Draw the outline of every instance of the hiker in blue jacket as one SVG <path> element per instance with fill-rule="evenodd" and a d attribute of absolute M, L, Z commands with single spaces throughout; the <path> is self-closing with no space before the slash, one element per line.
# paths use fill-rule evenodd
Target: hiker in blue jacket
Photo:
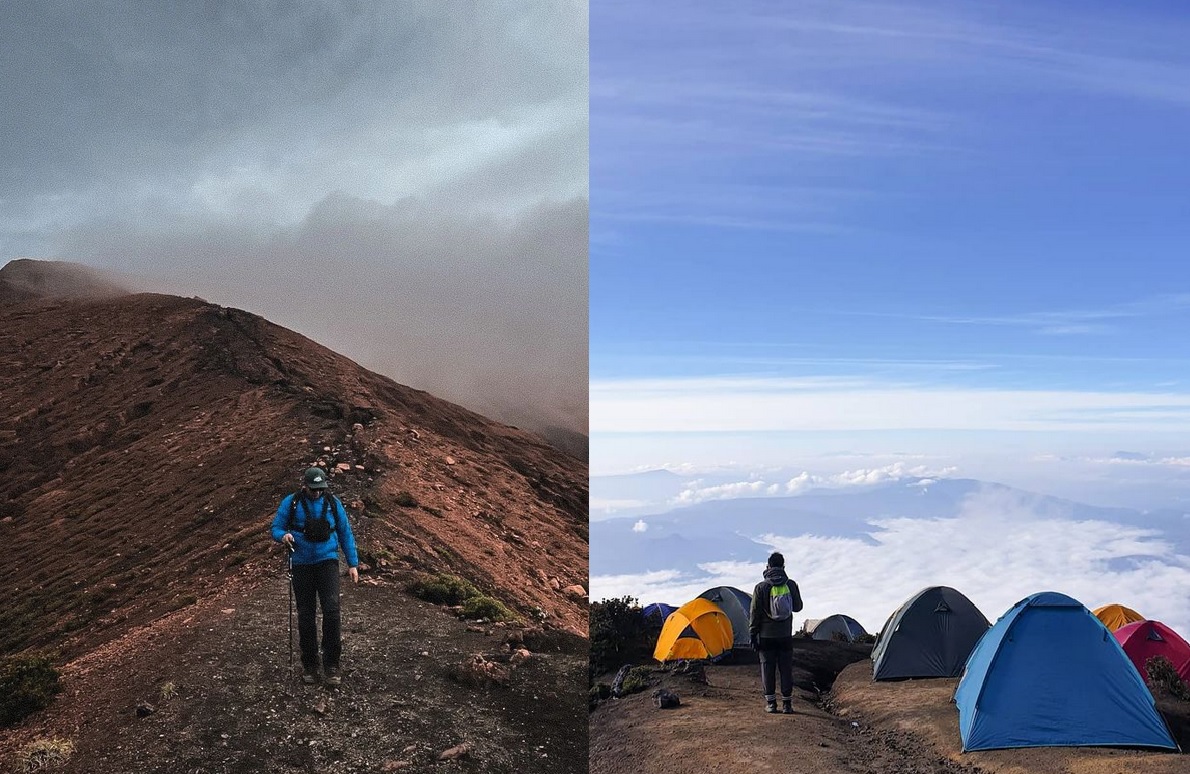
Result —
<path fill-rule="evenodd" d="M 311 684 L 317 681 L 319 668 L 319 649 L 316 620 L 316 603 L 322 608 L 322 665 L 327 685 L 340 686 L 341 626 L 338 552 L 341 548 L 348 562 L 351 582 L 358 582 L 358 556 L 351 528 L 343 505 L 327 488 L 327 473 L 317 466 L 305 470 L 301 491 L 283 498 L 270 528 L 273 539 L 286 545 L 292 552 L 292 585 L 298 613 L 299 637 L 304 683 Z"/>
<path fill-rule="evenodd" d="M 788 577 L 784 569 L 785 559 L 781 553 L 773 552 L 768 559 L 763 575 L 764 579 L 754 589 L 750 614 L 750 638 L 753 649 L 759 653 L 766 712 L 776 713 L 776 672 L 780 673 L 783 714 L 792 714 L 792 659 L 793 637 L 792 629 L 793 613 L 801 611 L 803 606 L 798 585 Z"/>

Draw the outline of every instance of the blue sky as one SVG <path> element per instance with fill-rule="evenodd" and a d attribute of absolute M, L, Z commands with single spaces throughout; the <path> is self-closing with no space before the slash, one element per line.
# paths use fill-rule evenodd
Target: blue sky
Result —
<path fill-rule="evenodd" d="M 1115 447 L 1181 455 L 1190 426 L 1190 268 L 1186 268 L 1190 202 L 1190 11 L 1176 3 L 1149 3 L 1143 8 L 1095 3 L 796 3 L 598 3 L 591 5 L 590 318 L 592 473 L 663 463 L 710 462 L 729 436 L 742 451 L 764 431 L 784 431 L 801 452 L 942 450 L 954 455 L 1026 448 L 1037 454 L 1109 453 Z M 769 441 L 771 463 L 784 446 Z"/>

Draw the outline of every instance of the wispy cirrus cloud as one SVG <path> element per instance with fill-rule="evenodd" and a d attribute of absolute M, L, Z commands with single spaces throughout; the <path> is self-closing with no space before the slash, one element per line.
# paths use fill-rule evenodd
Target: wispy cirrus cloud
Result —
<path fill-rule="evenodd" d="M 1176 428 L 1190 429 L 1190 393 L 1170 392 L 991 389 L 879 384 L 865 380 L 809 381 L 759 377 L 723 379 L 680 378 L 639 380 L 595 380 L 590 385 L 592 433 L 649 433 L 903 430 L 1092 431 L 1127 422 L 1133 431 L 1169 431 Z"/>

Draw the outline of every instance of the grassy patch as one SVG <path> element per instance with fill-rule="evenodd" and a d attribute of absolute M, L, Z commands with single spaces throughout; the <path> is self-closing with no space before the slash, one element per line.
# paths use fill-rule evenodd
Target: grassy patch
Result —
<path fill-rule="evenodd" d="M 17 753 L 18 772 L 30 772 L 37 771 L 62 764 L 67 760 L 74 750 L 73 741 L 59 738 L 38 739 L 24 747 Z"/>
<path fill-rule="evenodd" d="M 417 597 L 426 601 L 437 604 L 459 605 L 473 598 L 481 596 L 481 592 L 465 579 L 445 574 L 438 574 L 430 576 L 426 576 L 410 584 L 408 590 Z"/>
<path fill-rule="evenodd" d="M 516 615 L 498 600 L 487 596 L 477 596 L 466 600 L 463 604 L 462 616 L 471 619 L 486 619 L 492 621 L 507 621 L 516 619 Z"/>
<path fill-rule="evenodd" d="M 14 725 L 29 715 L 47 707 L 61 690 L 59 683 L 59 674 L 48 658 L 41 656 L 25 656 L 8 659 L 0 667 L 0 726 Z"/>

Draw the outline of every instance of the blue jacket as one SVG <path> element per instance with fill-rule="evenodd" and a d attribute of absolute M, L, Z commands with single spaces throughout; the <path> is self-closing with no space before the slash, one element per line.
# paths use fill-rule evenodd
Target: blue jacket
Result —
<path fill-rule="evenodd" d="M 295 496 L 299 498 L 294 519 L 296 528 L 293 532 L 295 549 L 292 559 L 294 565 L 313 564 L 329 560 L 337 560 L 340 546 L 350 567 L 358 567 L 359 561 L 353 534 L 342 503 L 327 491 L 316 501 L 302 497 L 300 493 L 287 496 L 282 500 L 272 524 L 271 533 L 274 540 L 280 542 L 288 530 L 290 502 Z M 323 508 L 322 500 L 326 497 L 332 497 L 332 506 L 326 510 L 332 527 L 330 538 L 320 543 L 308 541 L 300 530 L 304 527 L 308 507 L 310 516 L 321 515 Z"/>

